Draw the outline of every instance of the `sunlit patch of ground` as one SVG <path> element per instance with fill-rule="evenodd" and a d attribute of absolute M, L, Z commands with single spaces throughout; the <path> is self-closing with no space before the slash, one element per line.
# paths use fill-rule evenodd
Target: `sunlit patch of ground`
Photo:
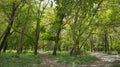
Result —
<path fill-rule="evenodd" d="M 74 65 L 65 64 L 57 62 L 57 60 L 50 58 L 46 53 L 44 54 L 45 53 L 41 54 L 40 55 L 42 59 L 41 67 L 114 67 L 114 64 L 117 62 L 114 62 L 120 60 L 120 56 L 118 55 L 109 55 L 101 53 L 93 53 L 92 55 L 97 57 L 99 60 L 86 64 L 82 65 L 77 65 L 77 66 L 73 64 Z M 73 60 L 73 62 L 74 62 L 74 61 Z"/>

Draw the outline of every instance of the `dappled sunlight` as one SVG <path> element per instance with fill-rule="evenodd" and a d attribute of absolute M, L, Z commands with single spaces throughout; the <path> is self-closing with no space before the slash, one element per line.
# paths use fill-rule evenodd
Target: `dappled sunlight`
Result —
<path fill-rule="evenodd" d="M 0 0 L 0 67 L 112 67 L 117 65 L 118 63 L 118 67 L 120 67 L 120 35 L 120 0 Z M 104 52 L 105 53 L 100 53 L 100 52 Z"/>
<path fill-rule="evenodd" d="M 118 55 L 109 55 L 101 53 L 93 53 L 93 55 L 100 59 L 102 60 L 100 61 L 104 61 L 113 62 L 117 60 L 120 60 L 120 56 Z"/>

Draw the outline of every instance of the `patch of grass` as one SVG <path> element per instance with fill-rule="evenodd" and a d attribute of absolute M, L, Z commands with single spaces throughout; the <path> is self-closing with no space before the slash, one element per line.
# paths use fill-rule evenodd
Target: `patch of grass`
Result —
<path fill-rule="evenodd" d="M 120 67 L 120 64 L 118 64 L 113 67 Z"/>
<path fill-rule="evenodd" d="M 116 61 L 115 63 L 116 63 L 114 67 L 120 67 L 120 61 Z"/>
<path fill-rule="evenodd" d="M 0 53 L 0 67 L 38 67 L 38 66 L 40 63 L 40 58 L 37 56 L 36 56 L 29 54 L 24 54 L 18 55 L 14 53 Z"/>
<path fill-rule="evenodd" d="M 116 51 L 111 51 L 107 53 L 110 55 L 117 55 L 119 53 Z"/>
<path fill-rule="evenodd" d="M 90 55 L 86 55 L 76 56 L 69 56 L 69 54 L 65 52 L 62 53 L 55 56 L 51 55 L 50 56 L 50 57 L 56 60 L 61 63 L 65 64 L 76 65 L 74 66 L 85 64 L 87 64 L 96 60 L 99 60 L 95 57 Z"/>

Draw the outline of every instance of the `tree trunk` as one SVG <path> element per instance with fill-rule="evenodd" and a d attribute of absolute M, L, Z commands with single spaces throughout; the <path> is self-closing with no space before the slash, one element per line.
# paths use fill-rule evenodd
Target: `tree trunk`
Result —
<path fill-rule="evenodd" d="M 61 29 L 63 22 L 64 15 L 65 14 L 61 15 L 59 19 L 61 21 L 58 21 L 59 25 L 58 30 L 57 28 L 56 35 L 55 44 L 53 50 L 53 55 L 56 55 L 58 47 L 59 44 L 60 46 L 59 42 L 60 38 Z"/>
<path fill-rule="evenodd" d="M 53 51 L 53 55 L 56 55 L 57 51 L 57 50 L 59 43 L 60 36 L 61 28 L 59 28 L 56 34 L 55 44 L 54 47 Z"/>
<path fill-rule="evenodd" d="M 91 34 L 90 41 L 91 48 L 90 49 L 92 53 L 93 51 L 93 46 L 94 48 L 93 40 L 93 36 Z"/>
<path fill-rule="evenodd" d="M 14 1 L 12 4 L 12 9 L 11 7 L 12 10 L 10 15 L 8 15 L 7 11 L 4 11 L 4 13 L 8 16 L 10 17 L 6 17 L 9 19 L 8 25 L 2 38 L 1 44 L 0 47 L 0 53 L 1 51 L 5 45 L 5 43 L 10 33 L 11 29 L 12 26 L 16 15 L 17 8 L 18 8 L 20 4 L 16 4 Z"/>
<path fill-rule="evenodd" d="M 7 40 L 7 38 L 10 33 L 11 28 L 13 24 L 13 21 L 11 21 L 9 25 L 8 25 L 5 33 L 0 46 L 0 53 L 1 51 L 5 45 L 5 43 Z"/>
<path fill-rule="evenodd" d="M 77 49 L 76 48 L 78 47 L 79 43 L 76 39 L 76 42 L 75 42 L 73 47 L 70 52 L 70 54 L 71 56 L 75 54 L 76 54 Z"/>
<path fill-rule="evenodd" d="M 21 54 L 22 53 L 22 49 L 23 39 L 24 28 L 22 28 L 20 34 L 19 44 L 18 45 L 17 54 Z"/>
<path fill-rule="evenodd" d="M 3 52 L 7 52 L 6 51 L 8 45 L 6 40 L 5 45 L 3 49 Z"/>
<path fill-rule="evenodd" d="M 109 50 L 108 38 L 108 34 L 106 29 L 104 32 L 104 40 L 105 52 L 108 52 Z"/>
<path fill-rule="evenodd" d="M 38 45 L 39 38 L 40 32 L 40 23 L 38 19 L 36 26 L 36 33 L 35 37 L 36 37 L 34 48 L 34 54 L 37 55 Z"/>
<path fill-rule="evenodd" d="M 112 46 L 113 46 L 112 37 L 111 35 L 110 38 L 110 51 L 113 51 Z"/>

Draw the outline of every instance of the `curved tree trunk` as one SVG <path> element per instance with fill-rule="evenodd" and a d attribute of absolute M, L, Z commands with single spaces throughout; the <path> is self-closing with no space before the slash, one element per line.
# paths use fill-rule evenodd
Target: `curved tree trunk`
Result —
<path fill-rule="evenodd" d="M 9 13 L 8 14 L 6 10 L 4 10 L 4 12 L 9 20 L 8 25 L 5 31 L 3 37 L 2 35 L 2 39 L 0 47 L 0 52 L 2 50 L 5 45 L 5 41 L 6 42 L 9 35 L 14 21 L 16 14 L 16 12 L 18 8 L 21 3 L 17 4 L 14 2 L 12 4 L 11 10 L 12 8 L 10 16 Z"/>

